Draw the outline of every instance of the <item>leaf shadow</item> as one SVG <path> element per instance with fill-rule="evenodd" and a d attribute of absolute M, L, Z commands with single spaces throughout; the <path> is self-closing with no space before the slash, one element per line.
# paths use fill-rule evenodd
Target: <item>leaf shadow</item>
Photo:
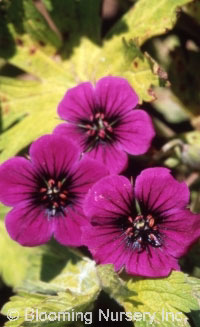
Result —
<path fill-rule="evenodd" d="M 81 260 L 81 257 L 80 257 L 74 253 L 68 248 L 59 244 L 54 240 L 51 240 L 48 244 L 48 249 L 49 251 L 43 254 L 40 275 L 41 281 L 45 282 L 49 282 L 50 281 L 58 275 L 59 275 L 69 261 L 74 264 L 79 263 L 77 262 Z"/>

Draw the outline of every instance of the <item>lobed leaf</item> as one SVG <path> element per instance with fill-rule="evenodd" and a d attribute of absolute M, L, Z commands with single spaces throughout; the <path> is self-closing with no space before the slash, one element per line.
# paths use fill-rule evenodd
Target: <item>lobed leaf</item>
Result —
<path fill-rule="evenodd" d="M 113 271 L 112 266 L 107 265 L 98 267 L 98 271 L 102 286 L 105 291 L 112 296 L 125 308 L 125 312 L 135 313 L 139 313 L 139 315 L 136 314 L 134 320 L 134 326 L 139 327 L 146 327 L 151 325 L 155 327 L 160 326 L 171 327 L 173 323 L 173 327 L 187 326 L 189 327 L 188 319 L 185 314 L 193 310 L 199 310 L 199 305 L 197 299 L 199 299 L 199 291 L 200 283 L 198 279 L 194 280 L 181 272 L 173 271 L 169 277 L 156 279 L 133 277 L 131 278 L 124 274 L 121 275 L 121 278 Z"/>
<path fill-rule="evenodd" d="M 139 45 L 143 44 L 145 41 L 157 35 L 163 34 L 167 32 L 172 29 L 177 19 L 177 9 L 191 2 L 193 0 L 159 0 L 161 1 L 153 0 L 150 2 L 147 0 L 138 0 L 134 6 L 124 15 L 120 21 L 115 24 L 115 25 L 108 34 L 107 38 L 114 37 L 116 42 L 117 39 L 122 39 L 122 37 L 126 37 L 126 39 L 134 38 L 138 38 Z"/>

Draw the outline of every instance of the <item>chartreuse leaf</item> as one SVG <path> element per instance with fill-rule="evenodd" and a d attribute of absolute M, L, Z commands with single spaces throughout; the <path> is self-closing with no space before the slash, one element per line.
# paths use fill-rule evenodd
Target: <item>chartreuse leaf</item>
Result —
<path fill-rule="evenodd" d="M 47 324 L 51 326 L 52 321 L 37 321 L 36 312 L 37 310 L 39 314 L 42 312 L 48 313 L 53 312 L 57 315 L 61 312 L 68 312 L 69 316 L 65 316 L 66 321 L 71 320 L 72 321 L 76 321 L 76 312 L 80 312 L 83 314 L 87 311 L 91 311 L 94 303 L 100 291 L 100 286 L 96 271 L 96 267 L 94 262 L 88 259 L 77 260 L 75 254 L 67 263 L 59 275 L 51 280 L 49 283 L 45 282 L 38 282 L 36 283 L 32 282 L 26 283 L 25 287 L 18 290 L 18 295 L 11 298 L 11 300 L 2 308 L 2 313 L 6 315 L 13 308 L 19 312 L 19 318 L 14 326 L 46 326 Z M 53 325 L 54 326 L 66 326 L 66 322 L 62 319 L 57 318 Z M 5 326 L 13 326 L 9 321 Z M 73 319 L 72 313 L 75 315 Z M 25 321 L 29 318 L 29 322 Z"/>
<path fill-rule="evenodd" d="M 12 156 L 25 147 L 36 138 L 43 134 L 52 132 L 53 129 L 59 122 L 56 111 L 57 106 L 60 100 L 66 91 L 66 89 L 72 85 L 67 79 L 65 83 L 61 83 L 59 79 L 55 82 L 52 80 L 45 81 L 41 83 L 37 81 L 22 81 L 1 77 L 0 80 L 0 99 L 2 99 L 1 106 L 3 114 L 2 123 L 4 132 L 1 136 L 0 144 L 1 154 L 1 162 Z M 13 125 L 12 128 L 7 128 L 10 126 L 19 120 L 19 122 Z"/>
<path fill-rule="evenodd" d="M 184 326 L 190 326 L 184 313 L 188 313 L 192 310 L 198 310 L 199 306 L 196 299 L 192 295 L 192 287 L 188 283 L 188 277 L 182 273 L 173 271 L 169 277 L 160 279 L 145 279 L 139 278 L 128 280 L 127 286 L 130 290 L 134 290 L 138 295 L 127 298 L 124 304 L 126 311 L 130 311 L 133 306 L 131 302 L 132 300 L 138 302 L 137 309 L 138 312 L 149 312 L 153 315 L 155 312 L 154 326 L 159 326 L 160 324 L 167 327 L 172 325 L 177 327 Z M 150 317 L 146 316 L 146 321 L 139 321 L 135 322 L 136 327 L 139 326 L 148 326 L 150 321 Z"/>
<path fill-rule="evenodd" d="M 45 33 L 46 28 L 37 29 L 37 24 L 39 17 L 32 3 L 24 1 L 18 1 L 9 7 L 9 32 L 13 38 L 15 46 L 14 54 L 9 58 L 9 62 L 25 71 L 34 75 L 39 80 L 31 81 L 21 81 L 2 77 L 0 80 L 0 92 L 1 108 L 3 116 L 2 119 L 2 126 L 3 132 L 0 143 L 1 157 L 1 162 L 16 154 L 38 137 L 46 133 L 50 133 L 59 122 L 56 112 L 57 106 L 68 88 L 74 86 L 82 74 L 84 81 L 87 77 L 80 71 L 78 78 L 74 75 L 72 68 L 71 72 L 63 66 L 63 63 L 55 61 L 43 51 L 45 47 L 35 40 L 42 41 L 37 33 Z M 87 2 L 81 2 L 76 4 L 79 8 L 81 14 Z M 18 13 L 20 20 L 16 19 L 15 14 L 16 8 L 20 9 Z M 92 2 L 89 0 L 90 4 L 90 15 L 92 15 Z M 94 9 L 97 14 L 97 3 Z M 85 15 L 82 22 L 87 19 Z M 92 31 L 88 24 L 88 30 Z M 29 32 L 29 35 L 22 32 Z M 30 31 L 30 26 L 34 29 Z M 49 42 L 48 37 L 45 41 Z"/>
<path fill-rule="evenodd" d="M 168 78 L 165 73 L 161 71 L 160 67 L 152 59 L 149 55 L 143 54 L 138 46 L 136 41 L 117 40 L 113 39 L 105 43 L 104 47 L 99 48 L 86 39 L 83 39 L 80 47 L 75 48 L 74 55 L 71 60 L 64 63 L 66 69 L 74 74 L 76 80 L 81 81 L 88 79 L 94 82 L 100 78 L 107 75 L 121 76 L 127 79 L 132 85 L 139 96 L 141 103 L 142 100 L 151 101 L 155 98 L 152 92 L 151 86 L 163 85 L 163 79 L 164 81 Z M 90 63 L 89 66 L 86 58 L 90 58 Z"/>
<path fill-rule="evenodd" d="M 44 52 L 42 46 L 37 45 L 31 38 L 28 34 L 19 35 L 14 29 L 12 25 L 10 25 L 10 33 L 13 35 L 16 46 L 15 48 L 15 52 L 12 57 L 9 58 L 9 62 L 15 66 L 33 75 L 42 80 L 51 79 L 49 78 L 56 80 L 61 81 L 65 81 L 68 79 L 72 79 L 72 76 L 68 72 L 63 70 L 62 64 L 54 60 Z"/>
<path fill-rule="evenodd" d="M 44 17 L 37 9 L 32 0 L 16 0 L 11 2 L 8 11 L 8 21 L 14 25 L 16 30 L 17 30 L 21 33 L 25 32 L 29 34 L 34 40 L 41 42 L 44 44 L 52 45 L 55 49 L 61 47 L 61 40 L 59 36 L 56 32 L 51 29 L 48 23 Z"/>
<path fill-rule="evenodd" d="M 187 281 L 191 285 L 192 289 L 193 295 L 197 300 L 200 307 L 200 284 L 199 279 L 195 278 L 189 277 Z M 197 327 L 199 326 L 200 320 L 200 310 L 196 311 L 192 311 L 190 314 L 190 316 L 192 320 L 194 326 Z"/>
<path fill-rule="evenodd" d="M 106 264 L 108 265 L 101 265 L 97 266 L 97 270 L 98 276 L 101 282 L 101 285 L 102 289 L 106 292 L 113 298 L 121 303 L 122 303 L 124 299 L 130 296 L 135 293 L 129 290 L 126 285 L 125 281 L 122 280 L 114 270 L 113 265 L 112 265 Z"/>
<path fill-rule="evenodd" d="M 6 214 L 10 209 L 11 208 L 4 206 L 1 202 L 0 205 L 0 219 L 2 219 L 3 220 Z"/>
<path fill-rule="evenodd" d="M 193 0 L 153 0 L 149 2 L 149 0 L 138 0 L 133 8 L 128 11 L 122 18 L 112 29 L 109 33 L 108 37 L 119 34 L 113 37 L 116 39 L 121 39 L 122 37 L 131 38 L 137 38 L 140 45 L 150 38 L 156 35 L 164 34 L 173 27 L 176 21 L 177 17 L 176 12 L 177 8 L 191 2 Z"/>
<path fill-rule="evenodd" d="M 18 0 L 14 1 L 2 1 L 0 8 L 0 20 L 1 24 L 0 37 L 0 56 L 6 59 L 12 58 L 17 51 L 17 46 L 23 46 L 24 41 L 23 37 L 25 33 L 29 33 L 30 39 L 32 39 L 32 43 L 30 43 L 30 53 L 33 53 L 36 49 L 40 48 L 49 54 L 53 54 L 61 45 L 61 41 L 60 36 L 56 32 L 52 30 L 47 22 L 44 17 L 36 8 L 33 1 L 29 0 Z"/>
<path fill-rule="evenodd" d="M 20 284 L 25 277 L 28 268 L 30 264 L 29 259 L 34 252 L 35 255 L 38 251 L 31 248 L 24 248 L 15 242 L 11 240 L 8 234 L 5 229 L 4 223 L 0 220 L 0 258 L 1 256 L 0 265 L 0 273 L 1 277 L 7 285 L 12 286 L 16 286 Z M 3 209 L 1 208 L 1 214 Z"/>
<path fill-rule="evenodd" d="M 98 269 L 98 273 L 103 289 L 112 296 L 125 308 L 125 312 L 129 312 L 133 315 L 127 315 L 128 319 L 132 317 L 134 322 L 134 326 L 139 327 L 147 327 L 151 325 L 155 327 L 159 326 L 170 327 L 190 326 L 187 320 L 185 313 L 199 309 L 196 292 L 199 292 L 200 282 L 197 278 L 195 282 L 186 275 L 181 272 L 173 271 L 168 277 L 156 279 L 146 278 L 130 278 L 124 276 L 123 280 L 114 272 L 111 266 L 100 266 Z M 122 284 L 124 288 L 122 293 Z"/>
<path fill-rule="evenodd" d="M 59 102 L 68 88 L 73 86 L 80 81 L 90 80 L 94 81 L 108 74 L 123 76 L 128 79 L 138 94 L 141 102 L 143 100 L 150 101 L 154 99 L 154 95 L 151 88 L 152 85 L 157 86 L 162 85 L 167 76 L 153 60 L 147 54 L 143 54 L 139 47 L 139 40 L 140 34 L 139 29 L 135 35 L 138 38 L 130 41 L 130 34 L 125 35 L 126 39 L 119 35 L 106 41 L 103 47 L 98 47 L 84 37 L 79 47 L 74 49 L 74 55 L 67 61 L 61 62 L 57 62 L 50 57 L 43 51 L 43 47 L 40 43 L 35 41 L 37 39 L 37 16 L 35 10 L 29 2 L 18 1 L 17 4 L 22 6 L 22 14 L 19 12 L 22 18 L 22 28 L 20 25 L 21 20 L 15 19 L 15 6 L 11 5 L 9 11 L 10 22 L 9 27 L 9 32 L 12 36 L 14 41 L 14 53 L 9 59 L 10 63 L 33 75 L 40 80 L 34 81 L 15 81 L 10 79 L 2 78 L 0 88 L 0 94 L 2 102 L 3 120 L 3 133 L 1 139 L 0 147 L 1 151 L 1 161 L 5 160 L 19 152 L 34 140 L 42 134 L 51 132 L 59 121 L 56 117 L 56 109 Z M 88 19 L 88 15 L 97 17 L 97 11 L 99 4 L 95 5 L 93 9 L 91 0 L 87 0 L 90 9 L 88 13 L 84 13 L 86 2 L 81 1 L 76 4 L 81 17 L 81 21 L 85 28 L 82 28 L 84 35 L 91 36 L 92 30 L 90 23 L 84 24 Z M 161 8 L 161 16 L 168 13 L 169 6 L 162 0 L 158 7 Z M 34 29 L 30 31 L 27 26 L 33 10 Z M 135 9 L 130 11 L 134 22 L 134 16 L 140 3 L 145 4 L 145 0 L 140 0 L 136 5 Z M 50 11 L 55 12 L 54 9 L 58 3 L 54 3 L 49 1 L 47 6 Z M 147 14 L 148 5 L 144 5 L 142 12 L 150 18 L 152 10 Z M 182 5 L 183 1 L 173 1 L 177 4 L 172 6 L 172 13 L 178 5 Z M 71 14 L 76 16 L 71 1 Z M 131 24 L 128 29 L 135 31 Z M 40 26 L 39 30 L 46 31 L 46 24 L 44 30 Z M 29 35 L 22 32 L 28 31 Z M 153 5 L 157 8 L 156 4 Z"/>
<path fill-rule="evenodd" d="M 96 59 L 96 76 L 100 77 L 106 74 L 113 74 L 123 76 L 129 80 L 139 95 L 140 100 L 151 101 L 155 99 L 155 95 L 152 91 L 151 86 L 163 86 L 162 80 L 168 77 L 155 62 L 148 56 L 143 54 L 139 47 L 143 42 L 153 36 L 165 33 L 168 29 L 172 28 L 176 21 L 176 10 L 178 6 L 182 6 L 192 0 L 163 0 L 159 1 L 155 0 L 150 2 L 147 0 L 139 0 L 131 10 L 126 14 L 122 18 L 113 28 L 108 35 L 107 41 L 104 44 L 100 57 Z"/>

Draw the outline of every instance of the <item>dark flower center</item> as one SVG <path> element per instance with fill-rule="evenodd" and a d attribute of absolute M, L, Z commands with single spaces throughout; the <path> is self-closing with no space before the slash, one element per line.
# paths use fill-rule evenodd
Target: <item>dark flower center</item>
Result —
<path fill-rule="evenodd" d="M 138 250 L 138 252 L 142 251 L 150 245 L 154 247 L 159 247 L 162 245 L 161 238 L 156 220 L 151 214 L 147 214 L 149 215 L 139 215 L 134 218 L 130 215 L 127 219 L 127 222 L 125 230 L 126 239 L 129 246 L 132 245 L 132 248 Z"/>
<path fill-rule="evenodd" d="M 46 182 L 45 182 L 44 186 L 39 189 L 39 195 L 41 203 L 45 205 L 46 206 L 48 210 L 48 214 L 51 216 L 55 216 L 58 212 L 62 212 L 64 208 L 65 208 L 69 201 L 69 193 L 65 185 L 65 180 L 61 181 L 57 181 L 53 179 L 50 179 Z"/>
<path fill-rule="evenodd" d="M 96 113 L 95 115 L 91 115 L 90 119 L 92 123 L 87 123 L 89 124 L 85 125 L 87 135 L 91 136 L 95 136 L 96 138 L 101 139 L 110 138 L 110 134 L 112 134 L 113 130 L 112 126 L 108 122 L 105 118 L 105 117 L 104 113 Z"/>
<path fill-rule="evenodd" d="M 81 121 L 78 125 L 84 133 L 86 133 L 87 138 L 85 143 L 85 151 L 89 151 L 93 148 L 100 143 L 112 143 L 116 138 L 116 136 L 114 132 L 114 128 L 119 124 L 119 117 L 106 117 L 104 113 L 99 111 L 91 115 L 89 119 L 81 120 Z"/>

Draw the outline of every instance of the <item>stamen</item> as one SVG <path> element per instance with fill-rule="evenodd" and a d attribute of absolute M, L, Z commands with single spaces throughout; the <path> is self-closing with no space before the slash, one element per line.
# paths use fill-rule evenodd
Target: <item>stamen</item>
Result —
<path fill-rule="evenodd" d="M 49 217 L 55 216 L 59 211 L 63 211 L 63 206 L 64 208 L 67 204 L 68 198 L 68 190 L 64 189 L 63 189 L 66 178 L 65 178 L 61 181 L 57 181 L 51 178 L 47 181 L 44 180 L 44 182 L 49 187 L 42 187 L 38 190 L 41 195 L 41 200 L 43 203 L 47 208 Z"/>
<path fill-rule="evenodd" d="M 105 114 L 101 112 L 97 112 L 96 114 L 92 115 L 91 114 L 88 121 L 86 124 L 82 123 L 78 124 L 80 128 L 84 128 L 86 131 L 86 135 L 90 138 L 89 143 L 90 143 L 88 148 L 83 152 L 87 152 L 94 147 L 99 140 L 106 140 L 106 139 L 112 142 L 113 138 L 112 134 L 113 132 L 113 128 L 110 123 L 106 120 L 105 115 Z M 91 139 L 94 138 L 94 140 Z"/>
<path fill-rule="evenodd" d="M 133 219 L 130 215 L 128 218 L 128 221 L 131 223 L 133 223 Z"/>
<path fill-rule="evenodd" d="M 59 189 L 61 189 L 62 185 L 62 182 L 60 181 L 59 180 L 57 184 Z"/>
<path fill-rule="evenodd" d="M 42 187 L 39 192 L 42 193 L 46 192 L 47 190 L 47 188 Z"/>
<path fill-rule="evenodd" d="M 99 137 L 101 138 L 105 138 L 105 136 L 106 134 L 104 129 L 100 129 L 98 133 Z"/>
<path fill-rule="evenodd" d="M 64 199 L 68 199 L 67 198 L 66 194 L 62 193 L 60 193 L 59 196 L 60 198 L 66 200 Z"/>
<path fill-rule="evenodd" d="M 54 185 L 55 183 L 56 182 L 52 179 L 49 179 L 48 183 L 48 187 L 49 185 L 50 187 Z"/>
<path fill-rule="evenodd" d="M 96 119 L 100 118 L 101 114 L 102 113 L 96 113 L 95 116 Z"/>
<path fill-rule="evenodd" d="M 60 205 L 56 202 L 53 202 L 53 207 L 58 208 L 59 206 Z"/>
<path fill-rule="evenodd" d="M 153 216 L 152 214 L 145 215 L 139 214 L 135 217 L 129 216 L 127 218 L 127 223 L 126 228 L 124 233 L 125 233 L 128 244 L 128 246 L 132 243 L 132 247 L 138 251 L 142 251 L 146 248 L 148 251 L 148 246 L 159 247 L 162 245 L 162 244 L 159 232 L 158 225 L 156 225 L 156 220 Z"/>

